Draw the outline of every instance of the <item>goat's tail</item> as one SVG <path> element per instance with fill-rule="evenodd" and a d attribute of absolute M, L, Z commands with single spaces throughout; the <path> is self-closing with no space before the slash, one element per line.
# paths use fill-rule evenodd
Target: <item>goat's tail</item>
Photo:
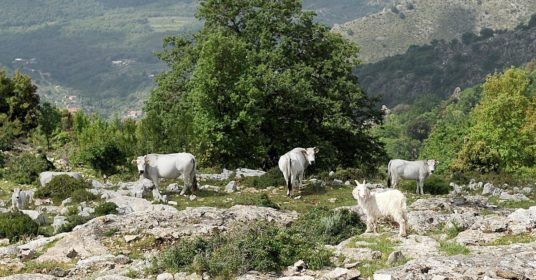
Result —
<path fill-rule="evenodd" d="M 389 161 L 387 171 L 387 186 L 390 187 L 391 187 L 391 180 L 392 176 L 391 171 L 391 165 L 392 161 Z"/>

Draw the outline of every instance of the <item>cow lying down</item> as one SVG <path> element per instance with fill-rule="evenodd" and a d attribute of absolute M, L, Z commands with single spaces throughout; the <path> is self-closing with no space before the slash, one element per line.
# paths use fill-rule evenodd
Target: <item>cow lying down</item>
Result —
<path fill-rule="evenodd" d="M 357 200 L 360 206 L 367 217 L 367 228 L 366 232 L 370 232 L 372 231 L 377 232 L 377 223 L 380 218 L 387 217 L 391 218 L 399 224 L 399 235 L 403 237 L 407 236 L 407 220 L 406 197 L 399 190 L 389 190 L 379 193 L 370 192 L 364 180 L 361 184 L 356 180 L 357 185 L 352 192 L 353 197 Z"/>

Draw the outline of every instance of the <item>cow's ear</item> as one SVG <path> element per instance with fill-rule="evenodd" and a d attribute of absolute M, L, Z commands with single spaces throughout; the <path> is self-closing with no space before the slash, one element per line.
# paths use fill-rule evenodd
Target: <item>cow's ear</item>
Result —
<path fill-rule="evenodd" d="M 315 154 L 319 152 L 319 148 L 317 147 L 312 148 L 314 149 Z"/>

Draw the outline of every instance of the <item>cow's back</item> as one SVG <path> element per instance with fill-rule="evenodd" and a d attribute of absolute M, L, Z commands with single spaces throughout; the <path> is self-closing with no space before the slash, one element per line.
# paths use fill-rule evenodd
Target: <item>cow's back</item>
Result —
<path fill-rule="evenodd" d="M 150 162 L 150 167 L 153 171 L 158 173 L 158 177 L 163 178 L 176 178 L 185 172 L 188 173 L 195 167 L 195 159 L 193 155 L 189 153 L 175 153 L 171 154 L 151 154 L 147 155 Z"/>

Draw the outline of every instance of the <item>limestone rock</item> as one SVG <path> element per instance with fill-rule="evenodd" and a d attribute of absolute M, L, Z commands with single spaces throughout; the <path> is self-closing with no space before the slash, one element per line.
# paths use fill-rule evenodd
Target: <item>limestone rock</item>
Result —
<path fill-rule="evenodd" d="M 156 278 L 156 280 L 174 280 L 174 276 L 170 273 L 161 273 L 163 274 L 159 274 Z"/>
<path fill-rule="evenodd" d="M 405 258 L 401 251 L 393 251 L 388 257 L 387 262 L 389 265 L 393 265 L 399 262 L 405 261 L 404 260 Z"/>
<path fill-rule="evenodd" d="M 236 191 L 237 189 L 237 185 L 235 181 L 230 181 L 225 187 L 225 192 L 230 193 L 232 193 Z"/>
<path fill-rule="evenodd" d="M 55 216 L 53 221 L 52 226 L 54 230 L 55 233 L 57 233 L 63 225 L 69 224 L 68 223 L 67 218 L 64 216 L 57 215 L 59 216 Z"/>
<path fill-rule="evenodd" d="M 237 169 L 236 170 L 236 177 L 240 178 L 241 177 L 258 177 L 263 175 L 267 172 L 260 170 L 256 170 L 245 168 L 239 168 Z"/>
<path fill-rule="evenodd" d="M 20 211 L 27 215 L 38 224 L 40 225 L 44 225 L 48 223 L 48 219 L 46 215 L 37 211 L 33 210 L 22 210 Z"/>

